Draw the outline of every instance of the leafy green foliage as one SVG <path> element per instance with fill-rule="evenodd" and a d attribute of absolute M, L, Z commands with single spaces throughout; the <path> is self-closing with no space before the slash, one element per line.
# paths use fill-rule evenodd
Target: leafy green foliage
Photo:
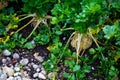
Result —
<path fill-rule="evenodd" d="M 90 48 L 89 50 L 90 54 L 95 54 L 95 52 L 96 52 L 94 48 Z"/>
<path fill-rule="evenodd" d="M 27 42 L 24 47 L 29 49 L 33 49 L 34 48 L 34 44 L 30 42 Z"/>
<path fill-rule="evenodd" d="M 90 72 L 91 67 L 90 66 L 86 64 L 82 65 L 82 63 L 77 64 L 75 60 L 72 58 L 76 58 L 74 57 L 70 57 L 73 59 L 71 60 L 67 60 L 66 58 L 65 63 L 65 65 L 68 67 L 69 71 L 70 72 L 64 72 L 64 77 L 70 80 L 76 80 L 74 79 L 78 80 L 83 79 L 85 78 L 85 74 L 89 72 Z M 84 56 L 83 59 L 85 59 Z M 74 54 L 73 53 L 73 55 L 74 55 Z M 83 60 L 83 62 L 84 62 L 84 61 Z"/>
<path fill-rule="evenodd" d="M 115 31 L 115 27 L 107 25 L 106 25 L 103 30 L 105 34 L 105 36 L 104 37 L 108 39 L 109 39 L 114 36 L 116 29 Z"/>
<path fill-rule="evenodd" d="M 34 36 L 36 36 L 34 38 L 35 42 L 41 44 L 39 45 L 44 45 L 48 43 L 50 41 L 50 37 L 51 35 L 50 31 L 48 27 L 44 25 L 42 25 L 40 29 L 39 27 L 38 33 L 36 32 L 34 32 Z"/>
<path fill-rule="evenodd" d="M 37 1 L 29 0 L 22 0 L 24 4 L 24 5 L 22 9 L 24 12 L 29 13 L 36 13 L 40 16 L 45 16 L 49 11 L 52 7 L 53 4 L 56 3 L 56 0 L 35 0 Z"/>
<path fill-rule="evenodd" d="M 103 36 L 107 39 L 109 39 L 116 35 L 117 31 L 118 33 L 119 27 L 119 23 L 117 21 L 114 25 L 110 26 L 111 25 L 106 25 L 103 29 L 103 30 L 105 34 L 105 36 Z"/>

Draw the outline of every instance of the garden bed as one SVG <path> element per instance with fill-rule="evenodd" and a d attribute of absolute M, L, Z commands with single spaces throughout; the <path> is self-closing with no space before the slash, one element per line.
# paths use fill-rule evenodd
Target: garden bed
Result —
<path fill-rule="evenodd" d="M 110 0 L 100 1 L 102 0 L 95 1 L 97 0 L 80 0 L 82 1 L 77 0 L 73 1 L 63 0 L 39 0 L 35 1 L 31 0 L 4 0 L 6 1 L 1 0 L 0 3 L 0 61 L 0 80 L 119 80 L 120 78 L 120 33 L 119 35 L 120 29 L 120 6 L 119 1 Z"/>

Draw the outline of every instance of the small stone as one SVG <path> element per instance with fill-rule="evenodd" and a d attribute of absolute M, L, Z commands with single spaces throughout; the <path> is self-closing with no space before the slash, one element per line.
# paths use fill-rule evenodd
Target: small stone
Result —
<path fill-rule="evenodd" d="M 28 64 L 29 68 L 32 64 L 30 63 Z"/>
<path fill-rule="evenodd" d="M 26 78 L 22 78 L 22 80 L 30 80 L 32 79 Z"/>
<path fill-rule="evenodd" d="M 45 75 L 46 75 L 46 71 L 44 70 L 42 70 L 41 73 Z"/>
<path fill-rule="evenodd" d="M 55 72 L 51 72 L 48 74 L 48 78 L 51 79 L 56 73 Z"/>
<path fill-rule="evenodd" d="M 15 80 L 21 80 L 23 79 L 19 76 L 15 77 Z"/>
<path fill-rule="evenodd" d="M 27 71 L 20 70 L 22 71 L 19 73 L 21 73 L 21 77 L 28 77 L 29 75 Z"/>
<path fill-rule="evenodd" d="M 19 70 L 20 72 L 20 68 L 18 67 L 14 67 L 14 70 L 18 72 Z"/>
<path fill-rule="evenodd" d="M 34 53 L 35 60 L 36 58 L 39 62 L 43 62 L 43 58 L 41 56 L 37 56 L 40 54 L 38 53 Z"/>
<path fill-rule="evenodd" d="M 38 68 L 38 65 L 34 64 L 33 63 L 33 67 L 34 69 Z"/>
<path fill-rule="evenodd" d="M 0 68 L 0 77 L 3 73 L 1 69 Z"/>
<path fill-rule="evenodd" d="M 94 70 L 94 67 L 92 67 L 92 70 Z"/>
<path fill-rule="evenodd" d="M 46 79 L 46 77 L 41 73 L 39 73 L 38 76 L 39 79 Z"/>
<path fill-rule="evenodd" d="M 6 28 L 7 33 L 10 29 L 8 28 Z"/>
<path fill-rule="evenodd" d="M 14 59 L 19 59 L 20 56 L 18 55 L 20 54 L 14 53 L 13 56 Z"/>
<path fill-rule="evenodd" d="M 29 61 L 27 58 L 25 58 L 21 60 L 20 63 L 22 65 L 27 65 Z"/>
<path fill-rule="evenodd" d="M 14 70 L 13 69 L 6 66 L 1 68 L 3 69 L 3 73 L 7 73 L 9 75 L 7 76 L 12 76 L 14 74 Z"/>
<path fill-rule="evenodd" d="M 2 61 L 2 63 L 6 63 L 7 61 L 7 60 L 3 58 Z"/>
<path fill-rule="evenodd" d="M 18 76 L 20 74 L 17 72 L 13 74 L 15 75 L 13 76 Z"/>
<path fill-rule="evenodd" d="M 5 73 L 0 76 L 0 80 L 7 80 L 7 74 Z"/>
<path fill-rule="evenodd" d="M 43 62 L 44 61 L 42 57 L 40 56 L 39 55 L 36 59 L 40 62 Z"/>
<path fill-rule="evenodd" d="M 63 37 L 64 42 L 66 39 L 66 37 Z"/>
<path fill-rule="evenodd" d="M 34 78 L 38 77 L 38 73 L 36 73 L 34 74 L 33 75 Z"/>
<path fill-rule="evenodd" d="M 30 42 L 33 44 L 35 44 L 35 41 L 33 40 Z"/>
<path fill-rule="evenodd" d="M 10 76 L 7 80 L 15 80 L 14 77 Z"/>
<path fill-rule="evenodd" d="M 29 71 L 31 71 L 31 69 L 29 68 L 26 69 Z"/>
<path fill-rule="evenodd" d="M 39 72 L 40 70 L 41 69 L 37 68 L 36 71 Z"/>
<path fill-rule="evenodd" d="M 11 54 L 12 53 L 8 50 L 6 48 L 3 52 L 3 55 L 6 56 L 10 56 Z"/>
<path fill-rule="evenodd" d="M 9 61 L 11 61 L 11 58 L 9 57 L 5 58 Z"/>

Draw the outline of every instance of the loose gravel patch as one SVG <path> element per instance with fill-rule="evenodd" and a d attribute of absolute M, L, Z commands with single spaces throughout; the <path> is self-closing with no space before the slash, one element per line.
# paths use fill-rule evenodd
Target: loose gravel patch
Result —
<path fill-rule="evenodd" d="M 49 52 L 45 51 L 40 52 L 40 50 L 35 51 L 35 50 L 20 49 L 16 49 L 12 52 L 11 52 L 8 50 L 4 50 L 2 54 L 0 54 L 0 80 L 46 80 L 48 77 L 44 68 L 42 65 L 42 63 L 46 58 L 48 53 Z M 45 52 L 45 56 L 44 54 Z"/>

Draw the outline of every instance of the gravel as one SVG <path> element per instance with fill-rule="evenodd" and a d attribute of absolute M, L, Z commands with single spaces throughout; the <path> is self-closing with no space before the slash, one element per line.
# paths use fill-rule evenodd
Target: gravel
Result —
<path fill-rule="evenodd" d="M 11 54 L 12 53 L 8 50 L 6 48 L 3 52 L 3 55 L 6 56 L 10 56 Z"/>
<path fill-rule="evenodd" d="M 46 79 L 46 78 L 42 73 L 38 73 L 38 78 L 41 79 Z"/>
<path fill-rule="evenodd" d="M 2 59 L 2 63 L 4 64 L 8 61 L 6 59 Z"/>
<path fill-rule="evenodd" d="M 20 72 L 20 68 L 18 67 L 14 67 L 14 70 L 18 72 L 19 70 Z"/>
<path fill-rule="evenodd" d="M 42 61 L 43 63 L 43 59 L 42 56 L 38 55 L 34 56 L 34 52 L 32 55 L 27 53 L 29 53 L 29 51 L 27 52 L 12 52 L 15 54 L 11 55 L 11 52 L 8 50 L 4 50 L 3 53 L 3 57 L 1 57 L 1 63 L 3 64 L 0 64 L 0 80 L 39 80 L 43 79 L 41 80 L 46 80 L 46 72 L 44 68 L 41 63 Z"/>
<path fill-rule="evenodd" d="M 38 65 L 34 64 L 32 65 L 34 69 L 37 69 L 38 67 Z"/>
<path fill-rule="evenodd" d="M 5 66 L 3 67 L 2 68 L 4 74 L 5 72 L 8 76 L 12 76 L 14 74 L 14 70 L 12 68 Z"/>
<path fill-rule="evenodd" d="M 20 54 L 14 53 L 13 56 L 14 59 L 19 59 L 20 56 L 18 55 Z"/>
<path fill-rule="evenodd" d="M 38 73 L 36 73 L 34 74 L 33 75 L 34 78 L 38 77 Z"/>
<path fill-rule="evenodd" d="M 0 76 L 0 80 L 6 80 L 7 79 L 7 75 L 8 74 L 4 73 Z"/>
<path fill-rule="evenodd" d="M 15 77 L 15 80 L 21 80 L 23 79 L 19 76 Z"/>
<path fill-rule="evenodd" d="M 25 58 L 21 60 L 20 63 L 22 65 L 27 65 L 29 61 L 27 58 Z"/>

